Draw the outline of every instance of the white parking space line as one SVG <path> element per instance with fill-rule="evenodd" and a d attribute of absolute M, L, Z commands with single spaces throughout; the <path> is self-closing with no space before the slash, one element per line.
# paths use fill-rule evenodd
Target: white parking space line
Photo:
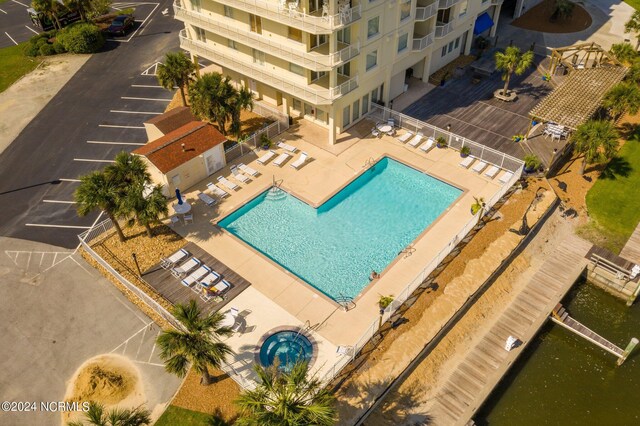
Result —
<path fill-rule="evenodd" d="M 87 143 L 92 144 L 96 144 L 115 145 L 133 145 L 142 146 L 146 144 L 144 143 L 122 142 L 118 142 L 98 141 L 87 141 Z"/>
<path fill-rule="evenodd" d="M 154 115 L 158 115 L 162 114 L 161 112 L 157 112 L 139 111 L 132 111 L 114 110 L 110 110 L 111 113 L 115 113 L 134 114 L 141 114 Z"/>
<path fill-rule="evenodd" d="M 51 203 L 70 204 L 76 204 L 76 202 L 75 201 L 71 201 L 55 200 L 43 199 L 42 202 L 47 203 Z"/>
<path fill-rule="evenodd" d="M 7 12 L 1 9 L 0 8 L 0 12 L 5 13 L 3 14 L 7 14 Z"/>
<path fill-rule="evenodd" d="M 149 98 L 131 97 L 121 97 L 121 99 L 128 100 L 136 100 L 155 101 L 165 102 L 169 102 L 173 99 L 155 98 Z"/>
<path fill-rule="evenodd" d="M 27 8 L 31 7 L 30 6 L 21 2 L 16 0 L 12 0 L 13 2 L 21 5 Z"/>
<path fill-rule="evenodd" d="M 63 182 L 82 182 L 78 179 L 74 179 L 60 178 L 61 179 L 57 179 Z"/>
<path fill-rule="evenodd" d="M 99 127 L 112 128 L 116 128 L 135 129 L 145 129 L 145 127 L 143 126 L 135 126 L 117 125 L 108 125 L 100 124 Z"/>
<path fill-rule="evenodd" d="M 25 26 L 26 28 L 36 34 L 40 34 L 39 33 L 30 27 L 26 25 Z"/>
<path fill-rule="evenodd" d="M 5 33 L 10 40 L 16 45 L 18 45 L 18 44 L 5 30 Z"/>
<path fill-rule="evenodd" d="M 164 89 L 164 87 L 157 85 L 148 85 L 132 84 L 131 87 L 146 88 L 159 88 Z"/>
<path fill-rule="evenodd" d="M 151 2 L 141 2 L 139 3 L 132 3 L 131 6 L 134 7 L 138 5 L 145 5 L 143 4 L 155 5 L 153 9 L 146 17 L 143 21 L 135 20 L 135 22 L 141 22 L 140 26 L 130 35 L 128 39 L 124 40 L 113 39 L 109 38 L 106 40 L 113 41 L 123 43 L 127 43 L 131 41 L 136 34 L 137 34 L 139 30 L 141 35 L 146 27 L 144 26 L 146 22 L 149 18 L 156 10 L 159 6 L 159 3 Z M 117 4 L 120 7 L 126 8 L 126 5 Z M 116 7 L 111 5 L 114 9 L 123 10 Z"/>
<path fill-rule="evenodd" d="M 110 160 L 92 159 L 75 158 L 72 160 L 76 161 L 85 162 L 91 162 L 110 163 L 115 163 L 115 160 Z"/>
<path fill-rule="evenodd" d="M 87 226 L 62 225 L 42 224 L 28 223 L 24 225 L 26 226 L 35 227 L 44 227 L 57 228 L 78 229 L 88 229 L 91 227 Z"/>

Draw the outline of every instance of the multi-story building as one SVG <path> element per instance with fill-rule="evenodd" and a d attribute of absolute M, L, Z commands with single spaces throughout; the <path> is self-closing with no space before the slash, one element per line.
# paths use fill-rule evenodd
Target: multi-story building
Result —
<path fill-rule="evenodd" d="M 428 76 L 462 54 L 468 54 L 474 38 L 474 26 L 478 18 L 497 24 L 502 0 L 188 0 L 176 0 L 174 7 L 175 17 L 186 24 L 180 35 L 180 46 L 193 54 L 208 59 L 219 67 L 219 71 L 251 89 L 257 98 L 279 107 L 285 114 L 303 118 L 325 128 L 328 133 L 328 143 L 334 144 L 337 135 L 352 125 L 367 113 L 372 102 L 387 103 L 405 91 L 405 79 L 411 75 L 426 81 Z M 486 33 L 496 31 L 494 25 Z"/>

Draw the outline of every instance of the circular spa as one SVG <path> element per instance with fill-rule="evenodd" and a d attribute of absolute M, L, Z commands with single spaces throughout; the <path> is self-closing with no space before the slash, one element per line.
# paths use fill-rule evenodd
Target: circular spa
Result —
<path fill-rule="evenodd" d="M 300 332 L 292 330 L 283 330 L 267 336 L 261 345 L 259 353 L 259 360 L 262 365 L 267 367 L 277 363 L 280 370 L 289 372 L 295 364 L 302 361 L 311 363 L 314 352 L 313 344 L 310 339 Z"/>

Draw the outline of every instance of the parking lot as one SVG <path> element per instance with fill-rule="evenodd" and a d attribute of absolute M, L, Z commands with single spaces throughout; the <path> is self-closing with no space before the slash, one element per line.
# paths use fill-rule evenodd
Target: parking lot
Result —
<path fill-rule="evenodd" d="M 30 5 L 30 0 L 8 0 L 0 5 L 0 48 L 12 46 L 26 41 L 31 37 L 41 32 L 40 28 L 33 25 L 28 15 L 26 10 Z"/>
<path fill-rule="evenodd" d="M 105 51 L 92 56 L 89 60 L 0 156 L 0 201 L 5 207 L 0 212 L 0 235 L 42 242 L 68 248 L 75 248 L 78 243 L 76 235 L 91 226 L 98 217 L 98 213 L 82 218 L 77 216 L 73 196 L 80 176 L 108 165 L 119 151 L 131 151 L 147 141 L 143 122 L 163 112 L 174 93 L 158 86 L 155 70 L 165 53 L 178 48 L 178 32 L 181 28 L 181 23 L 159 12 L 170 6 L 170 1 L 158 3 L 136 3 L 136 18 L 143 8 L 149 13 L 127 43 L 110 41 Z M 129 2 L 115 5 L 130 7 Z"/>

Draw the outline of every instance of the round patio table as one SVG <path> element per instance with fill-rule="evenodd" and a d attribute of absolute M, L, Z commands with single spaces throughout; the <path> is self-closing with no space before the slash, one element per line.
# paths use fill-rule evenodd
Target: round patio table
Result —
<path fill-rule="evenodd" d="M 188 213 L 191 209 L 191 205 L 187 202 L 186 201 L 182 203 L 184 204 L 177 204 L 177 203 L 172 206 L 176 214 L 184 214 Z"/>
<path fill-rule="evenodd" d="M 230 313 L 232 312 L 227 312 L 224 316 L 224 317 L 220 324 L 223 327 L 232 327 L 235 323 L 236 319 L 237 318 Z"/>
<path fill-rule="evenodd" d="M 387 124 L 380 124 L 376 126 L 378 130 L 383 133 L 387 133 L 391 131 L 393 127 Z"/>

